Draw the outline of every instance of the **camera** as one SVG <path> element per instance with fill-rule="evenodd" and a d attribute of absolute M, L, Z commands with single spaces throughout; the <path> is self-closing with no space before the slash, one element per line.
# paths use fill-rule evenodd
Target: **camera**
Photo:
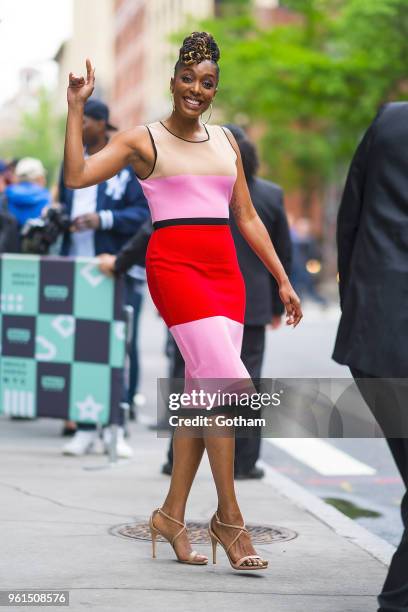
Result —
<path fill-rule="evenodd" d="M 69 216 L 65 214 L 63 208 L 50 207 L 42 217 L 28 220 L 24 225 L 21 231 L 21 252 L 28 254 L 35 254 L 44 255 L 48 254 L 51 245 L 54 244 L 60 235 L 69 229 L 71 222 Z"/>

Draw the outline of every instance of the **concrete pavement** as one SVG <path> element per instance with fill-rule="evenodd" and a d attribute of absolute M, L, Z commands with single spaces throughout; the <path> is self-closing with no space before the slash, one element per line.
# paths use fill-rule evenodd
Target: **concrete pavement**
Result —
<path fill-rule="evenodd" d="M 247 523 L 284 527 L 295 531 L 299 535 L 290 541 L 257 546 L 258 552 L 270 561 L 267 571 L 253 574 L 233 571 L 223 551 L 218 549 L 218 565 L 190 566 L 177 563 L 169 543 L 158 543 L 158 559 L 151 559 L 151 542 L 118 537 L 110 532 L 114 526 L 147 520 L 152 509 L 160 505 L 167 490 L 169 478 L 159 473 L 168 441 L 142 425 L 131 424 L 131 444 L 135 451 L 134 461 L 105 470 L 83 469 L 106 465 L 107 456 L 91 455 L 80 459 L 61 456 L 60 422 L 46 419 L 29 422 L 15 422 L 0 416 L 0 589 L 64 589 L 70 591 L 70 609 L 76 612 L 95 609 L 102 612 L 144 610 L 186 611 L 215 609 L 219 610 L 293 612 L 368 612 L 376 610 L 376 596 L 386 575 L 386 565 L 345 537 L 334 530 L 313 514 L 313 507 L 303 508 L 279 490 L 279 481 L 237 481 L 238 495 Z M 208 521 L 216 506 L 216 496 L 206 455 L 193 487 L 187 511 L 187 520 Z M 210 545 L 197 544 L 193 546 L 210 557 Z"/>
<path fill-rule="evenodd" d="M 107 457 L 100 454 L 79 458 L 63 457 L 60 450 L 65 440 L 59 437 L 62 422 L 49 419 L 21 422 L 0 418 L 0 589 L 62 589 L 70 591 L 71 611 L 125 612 L 137 610 L 176 612 L 218 610 L 269 612 L 376 612 L 376 596 L 386 575 L 386 558 L 389 550 L 354 523 L 270 468 L 262 481 L 238 481 L 236 485 L 239 499 L 247 524 L 284 527 L 299 534 L 290 541 L 256 546 L 259 553 L 269 560 L 269 569 L 260 573 L 238 572 L 231 568 L 223 551 L 218 547 L 218 565 L 190 566 L 177 563 L 169 543 L 158 543 L 158 559 L 151 559 L 151 542 L 124 538 L 113 534 L 116 526 L 146 521 L 151 511 L 162 503 L 168 487 L 168 477 L 159 473 L 168 442 L 142 424 L 154 418 L 155 378 L 166 375 L 167 363 L 163 355 L 165 337 L 164 328 L 147 297 L 141 325 L 142 369 L 142 390 L 149 400 L 141 411 L 140 424 L 131 424 L 131 444 L 135 452 L 133 461 L 107 469 L 93 469 L 107 466 Z M 207 459 L 205 455 L 190 496 L 186 517 L 188 521 L 208 521 L 217 506 L 216 495 Z M 287 358 L 281 354 L 271 362 L 266 359 L 264 376 L 275 376 L 273 364 L 305 362 L 303 355 L 291 351 Z M 194 548 L 210 557 L 211 545 L 194 543 Z M 282 329 L 280 333 L 291 343 L 293 330 Z M 315 324 L 322 323 L 319 312 Z"/>

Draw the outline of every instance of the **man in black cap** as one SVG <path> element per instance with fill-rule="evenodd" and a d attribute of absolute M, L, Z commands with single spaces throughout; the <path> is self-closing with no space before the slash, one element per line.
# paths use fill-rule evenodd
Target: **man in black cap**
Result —
<path fill-rule="evenodd" d="M 117 131 L 117 127 L 113 126 L 109 121 L 109 109 L 107 105 L 101 101 L 96 99 L 88 99 L 85 104 L 84 113 L 85 117 L 91 118 L 97 121 L 104 121 L 105 130 L 113 131 Z"/>
<path fill-rule="evenodd" d="M 94 257 L 102 253 L 116 254 L 147 218 L 149 213 L 147 202 L 139 182 L 131 166 L 127 166 L 113 177 L 99 184 L 75 190 L 69 189 L 64 184 L 63 171 L 61 171 L 59 190 L 59 200 L 64 206 L 72 221 L 71 230 L 64 234 L 61 255 Z M 96 99 L 90 99 L 85 103 L 82 135 L 86 157 L 95 154 L 106 146 L 109 139 L 108 131 L 117 129 L 109 121 L 109 110 L 106 104 Z M 126 303 L 133 307 L 134 315 L 133 335 L 131 344 L 129 385 L 127 401 L 131 404 L 136 389 L 138 375 L 137 332 L 138 320 L 145 283 L 145 270 L 140 266 L 133 266 L 127 272 L 125 279 Z M 81 455 L 91 450 L 97 440 L 95 426 L 86 424 L 79 424 L 75 436 L 63 449 L 64 454 Z M 124 440 L 123 429 L 119 429 L 117 454 L 122 457 L 130 457 L 133 453 Z M 70 429 L 75 431 L 75 425 L 67 422 L 65 426 L 65 434 Z M 109 432 L 105 430 L 105 441 L 107 444 Z"/>

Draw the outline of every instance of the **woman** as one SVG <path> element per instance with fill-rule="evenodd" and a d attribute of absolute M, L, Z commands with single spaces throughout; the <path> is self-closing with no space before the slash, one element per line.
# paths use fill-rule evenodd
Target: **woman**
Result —
<path fill-rule="evenodd" d="M 131 129 L 115 135 L 104 149 L 85 160 L 82 147 L 81 130 L 84 103 L 94 89 L 94 70 L 87 59 L 87 79 L 69 74 L 68 109 L 64 169 L 66 186 L 80 188 L 106 180 L 128 164 L 132 164 L 147 197 L 155 230 L 149 243 L 146 264 L 148 285 L 154 302 L 180 348 L 186 363 L 186 380 L 210 378 L 248 379 L 249 375 L 240 358 L 245 304 L 245 289 L 228 223 L 228 204 L 230 204 L 240 231 L 277 280 L 280 296 L 286 308 L 287 324 L 296 326 L 302 317 L 300 303 L 277 256 L 266 230 L 252 204 L 245 179 L 238 146 L 231 133 L 215 125 L 206 127 L 199 119 L 210 106 L 216 94 L 219 77 L 219 49 L 212 36 L 204 32 L 194 32 L 183 41 L 170 85 L 173 98 L 173 112 L 166 120 Z M 159 532 L 171 543 L 180 562 L 206 565 L 208 558 L 192 550 L 184 522 L 185 505 L 205 448 L 208 454 L 218 496 L 218 508 L 210 522 L 209 530 L 213 546 L 214 563 L 217 541 L 223 546 L 233 569 L 257 570 L 266 568 L 268 563 L 257 555 L 243 521 L 235 494 L 233 474 L 234 456 L 234 436 L 212 436 L 204 426 L 201 438 L 185 436 L 179 426 L 174 437 L 174 462 L 170 487 L 164 505 L 153 512 L 150 521 L 154 557 L 156 536 Z M 107 255 L 101 258 L 101 268 L 108 273 L 113 271 L 115 258 Z"/>

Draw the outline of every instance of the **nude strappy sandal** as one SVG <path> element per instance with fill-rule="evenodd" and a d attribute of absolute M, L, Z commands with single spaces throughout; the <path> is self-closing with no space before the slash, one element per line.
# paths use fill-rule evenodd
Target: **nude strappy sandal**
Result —
<path fill-rule="evenodd" d="M 248 555 L 241 558 L 234 562 L 232 560 L 229 551 L 233 545 L 244 532 L 249 533 L 244 524 L 243 526 L 232 525 L 221 522 L 216 511 L 209 524 L 208 531 L 211 539 L 213 556 L 213 564 L 216 564 L 216 548 L 218 542 L 224 548 L 231 566 L 236 570 L 255 570 L 266 569 L 268 566 L 268 561 L 264 560 L 258 555 Z M 236 537 L 231 542 L 227 547 L 224 544 L 216 534 L 212 531 L 211 527 L 212 521 L 214 518 L 218 524 L 224 527 L 228 527 L 240 530 Z M 260 559 L 263 564 L 253 565 L 244 565 L 245 561 L 251 559 Z"/>
<path fill-rule="evenodd" d="M 156 513 L 160 513 L 161 514 L 171 521 L 181 526 L 182 527 L 171 540 L 170 543 L 174 550 L 176 554 L 177 560 L 182 563 L 197 565 L 204 565 L 208 563 L 208 559 L 204 560 L 195 560 L 199 554 L 197 551 L 191 551 L 187 559 L 180 559 L 174 547 L 174 543 L 177 538 L 182 532 L 186 530 L 186 524 L 179 521 L 170 516 L 164 512 L 161 508 L 155 509 L 149 519 L 149 525 L 151 534 L 152 542 L 152 557 L 156 559 L 156 538 L 158 533 L 164 537 L 167 537 L 161 534 L 160 530 L 155 527 L 153 523 L 153 518 Z"/>

